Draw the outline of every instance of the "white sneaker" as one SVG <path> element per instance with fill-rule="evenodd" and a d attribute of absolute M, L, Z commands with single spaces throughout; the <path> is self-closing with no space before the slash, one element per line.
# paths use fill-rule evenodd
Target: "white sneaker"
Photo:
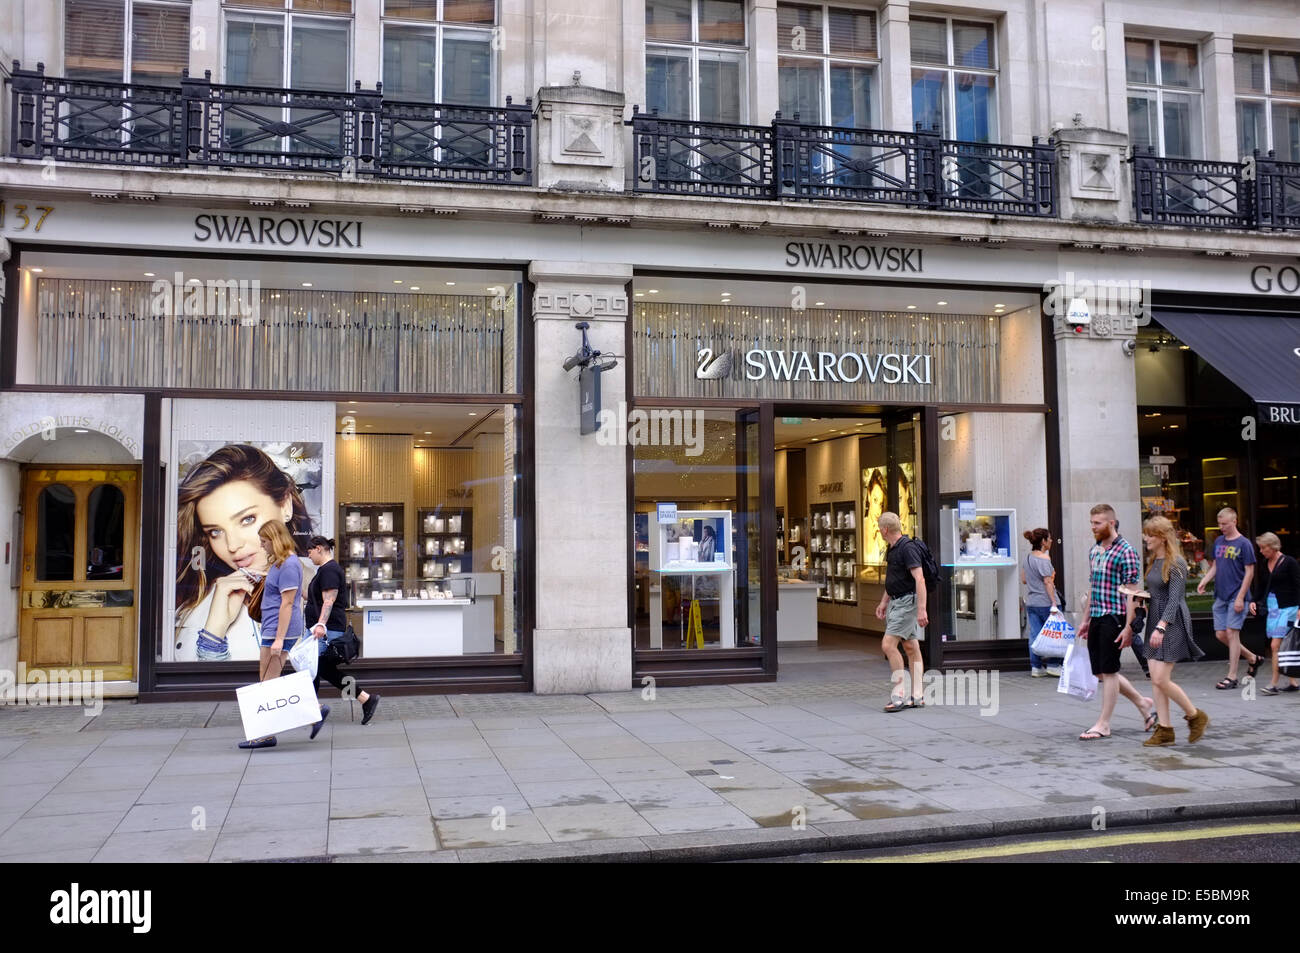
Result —
<path fill-rule="evenodd" d="M 1047 675 L 1058 678 L 1061 676 L 1062 672 L 1060 668 L 1056 666 L 1048 666 L 1045 670 Z"/>
<path fill-rule="evenodd" d="M 1031 668 L 1031 678 L 1037 678 L 1046 677 L 1047 673 L 1042 667 Z"/>

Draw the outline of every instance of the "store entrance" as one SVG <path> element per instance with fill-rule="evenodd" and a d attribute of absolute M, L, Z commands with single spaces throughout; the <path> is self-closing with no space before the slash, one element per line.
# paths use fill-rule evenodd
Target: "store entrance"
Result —
<path fill-rule="evenodd" d="M 783 660 L 815 653 L 878 653 L 883 624 L 874 614 L 883 592 L 886 546 L 876 522 L 886 510 L 899 514 L 905 534 L 916 535 L 921 507 L 919 422 L 909 410 L 822 417 L 817 408 L 776 406 L 774 413 L 774 479 L 777 532 L 777 597 L 776 638 Z"/>

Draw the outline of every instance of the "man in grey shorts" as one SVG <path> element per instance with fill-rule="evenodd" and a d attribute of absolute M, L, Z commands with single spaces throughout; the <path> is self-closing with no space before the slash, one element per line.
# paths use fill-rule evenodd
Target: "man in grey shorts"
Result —
<path fill-rule="evenodd" d="M 897 514 L 887 511 L 878 518 L 878 526 L 887 545 L 885 593 L 875 611 L 876 618 L 886 621 L 882 647 L 891 668 L 891 702 L 883 709 L 890 713 L 923 706 L 923 662 L 918 640 L 920 629 L 928 625 L 927 594 L 920 555 L 910 538 L 901 532 L 901 522 Z M 898 646 L 902 642 L 909 661 L 911 693 L 908 697 L 908 677 Z"/>
<path fill-rule="evenodd" d="M 1255 571 L 1255 551 L 1251 540 L 1240 533 L 1237 526 L 1238 515 L 1231 507 L 1225 507 L 1216 514 L 1220 533 L 1213 545 L 1213 564 L 1197 585 L 1197 594 L 1203 593 L 1210 582 L 1214 582 L 1213 622 L 1217 639 L 1228 647 L 1228 674 L 1214 686 L 1222 691 L 1238 688 L 1238 669 L 1240 657 L 1245 656 L 1248 662 L 1247 675 L 1253 679 L 1263 658 L 1242 645 L 1240 635 L 1246 615 L 1247 595 L 1250 591 Z"/>

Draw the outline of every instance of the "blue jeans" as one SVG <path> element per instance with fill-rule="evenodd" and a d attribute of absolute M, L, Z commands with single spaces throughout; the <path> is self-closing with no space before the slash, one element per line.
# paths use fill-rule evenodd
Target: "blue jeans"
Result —
<path fill-rule="evenodd" d="M 1028 636 L 1030 643 L 1029 655 L 1031 667 L 1035 669 L 1058 664 L 1060 660 L 1053 658 L 1044 658 L 1037 655 L 1032 648 L 1033 641 L 1050 615 L 1051 606 L 1026 606 L 1026 612 L 1028 620 Z"/>

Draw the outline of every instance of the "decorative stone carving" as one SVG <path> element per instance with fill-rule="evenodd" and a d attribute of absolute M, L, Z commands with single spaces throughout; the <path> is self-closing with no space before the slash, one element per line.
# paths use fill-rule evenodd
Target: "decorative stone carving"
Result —
<path fill-rule="evenodd" d="M 536 110 L 538 143 L 538 185 L 543 188 L 555 187 L 592 191 L 622 191 L 624 180 L 624 142 L 623 129 L 624 97 L 622 93 L 576 85 L 561 87 L 545 87 L 539 90 Z"/>
<path fill-rule="evenodd" d="M 533 312 L 535 316 L 562 314 L 578 318 L 604 318 L 625 319 L 628 315 L 628 300 L 626 294 L 613 292 L 561 291 L 554 292 L 540 291 L 534 295 Z"/>

